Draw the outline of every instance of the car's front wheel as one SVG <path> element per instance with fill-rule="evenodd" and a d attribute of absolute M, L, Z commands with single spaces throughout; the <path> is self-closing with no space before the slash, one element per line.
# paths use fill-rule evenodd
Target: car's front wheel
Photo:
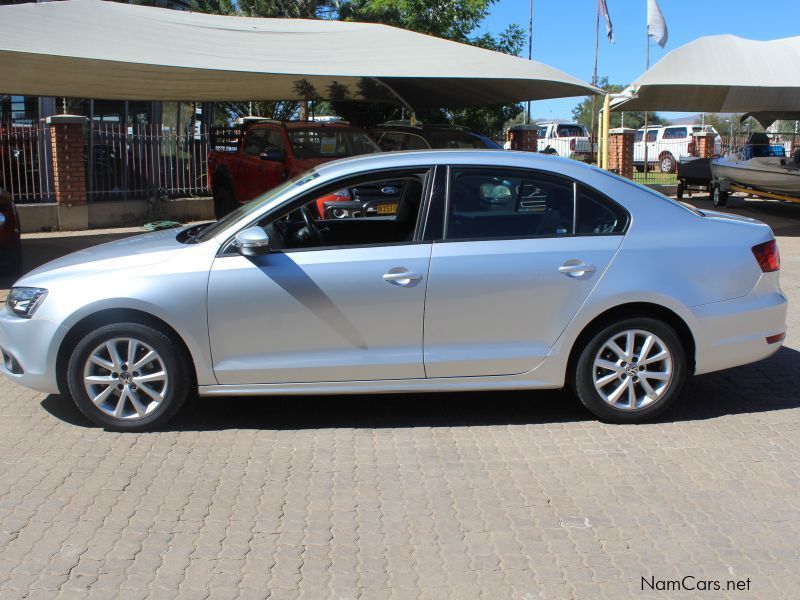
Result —
<path fill-rule="evenodd" d="M 187 397 L 191 388 L 191 370 L 183 348 L 169 336 L 155 328 L 139 323 L 122 323 L 103 326 L 86 335 L 75 347 L 67 365 L 67 380 L 70 394 L 80 410 L 93 422 L 109 429 L 121 431 L 142 431 L 162 426 L 176 413 Z"/>
<path fill-rule="evenodd" d="M 638 317 L 624 320 L 603 328 L 593 335 L 580 354 L 574 372 L 573 386 L 581 402 L 601 420 L 616 423 L 634 423 L 646 421 L 664 411 L 679 395 L 687 374 L 687 364 L 685 351 L 679 337 L 671 327 L 662 321 L 648 317 Z"/>
<path fill-rule="evenodd" d="M 220 219 L 237 208 L 237 204 L 233 189 L 229 184 L 221 182 L 214 186 L 213 195 L 215 218 Z"/>

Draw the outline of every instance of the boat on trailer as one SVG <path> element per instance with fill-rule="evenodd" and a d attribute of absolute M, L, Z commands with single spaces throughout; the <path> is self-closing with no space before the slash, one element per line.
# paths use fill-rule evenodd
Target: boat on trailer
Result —
<path fill-rule="evenodd" d="M 800 202 L 800 149 L 796 150 L 791 157 L 787 156 L 784 146 L 770 143 L 766 133 L 752 133 L 745 146 L 724 156 L 711 161 L 711 169 L 713 177 L 712 188 L 712 198 L 715 206 L 725 206 L 728 196 L 732 191 L 741 191 L 794 202 Z"/>

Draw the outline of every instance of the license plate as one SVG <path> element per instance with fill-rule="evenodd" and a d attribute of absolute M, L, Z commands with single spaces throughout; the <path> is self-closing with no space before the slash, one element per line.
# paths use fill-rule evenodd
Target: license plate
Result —
<path fill-rule="evenodd" d="M 395 214 L 398 204 L 396 203 L 389 204 L 379 204 L 377 207 L 377 214 L 386 214 L 388 215 Z"/>

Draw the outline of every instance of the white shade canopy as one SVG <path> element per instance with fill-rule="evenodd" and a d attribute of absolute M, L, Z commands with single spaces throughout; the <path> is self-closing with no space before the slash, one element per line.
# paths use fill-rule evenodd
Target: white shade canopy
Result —
<path fill-rule="evenodd" d="M 271 19 L 219 16 L 93 0 L 70 1 L 0 6 L 0 91 L 14 94 L 140 100 L 366 100 L 400 102 L 414 108 L 477 105 L 585 95 L 597 91 L 591 85 L 541 63 L 383 25 L 321 20 Z"/>
<path fill-rule="evenodd" d="M 670 52 L 635 81 L 625 92 L 637 95 L 632 99 L 618 98 L 611 106 L 617 110 L 643 110 L 715 112 L 772 112 L 797 111 L 800 107 L 800 37 L 796 37 L 767 41 L 750 40 L 731 35 L 719 35 L 700 38 Z"/>

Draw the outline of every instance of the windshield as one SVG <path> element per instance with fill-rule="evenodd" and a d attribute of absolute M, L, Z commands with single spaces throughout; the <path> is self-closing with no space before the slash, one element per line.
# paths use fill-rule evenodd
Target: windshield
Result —
<path fill-rule="evenodd" d="M 287 132 L 294 153 L 299 159 L 331 158 L 338 158 L 382 151 L 367 134 L 355 129 L 339 127 L 334 128 L 317 126 L 306 128 L 290 128 Z"/>
<path fill-rule="evenodd" d="M 199 242 L 204 242 L 211 239 L 224 230 L 231 224 L 258 210 L 263 206 L 279 196 L 291 188 L 301 186 L 319 176 L 318 172 L 313 171 L 308 171 L 296 176 L 269 190 L 249 203 L 243 204 L 236 209 L 219 220 L 211 224 L 200 231 L 192 241 Z"/>
<path fill-rule="evenodd" d="M 432 149 L 483 149 L 488 148 L 497 149 L 499 146 L 487 138 L 470 132 L 448 129 L 439 131 L 430 129 L 425 132 Z"/>
<path fill-rule="evenodd" d="M 557 137 L 582 137 L 587 135 L 585 131 L 582 126 L 576 125 L 559 125 L 557 128 Z"/>

